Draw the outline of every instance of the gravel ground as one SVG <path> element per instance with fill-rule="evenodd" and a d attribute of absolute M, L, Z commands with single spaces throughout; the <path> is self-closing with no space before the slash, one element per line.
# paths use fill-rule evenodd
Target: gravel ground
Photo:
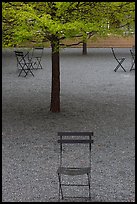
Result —
<path fill-rule="evenodd" d="M 89 48 L 87 56 L 82 56 L 82 50 L 78 48 L 61 49 L 60 65 L 61 69 L 61 113 L 53 113 L 49 112 L 50 102 L 51 78 L 51 49 L 46 47 L 42 61 L 43 66 L 43 70 L 34 70 L 35 78 L 30 74 L 26 77 L 18 77 L 18 71 L 16 67 L 16 60 L 12 49 L 3 49 L 2 56 L 2 159 L 2 202 L 58 202 L 58 180 L 56 172 L 58 165 L 58 159 L 59 149 L 57 141 L 57 131 L 94 131 L 94 144 L 92 145 L 91 202 L 135 202 L 135 71 L 129 71 L 131 66 L 131 58 L 129 48 L 116 49 L 117 55 L 127 57 L 123 64 L 127 72 L 120 69 L 116 72 L 113 71 L 117 63 L 113 57 L 110 49 L 97 48 Z M 77 189 L 74 186 L 73 189 L 65 189 L 66 195 L 79 196 L 89 196 L 86 187 Z M 69 199 L 65 202 L 87 202 L 83 199 Z M 81 181 L 85 180 L 82 177 Z"/>

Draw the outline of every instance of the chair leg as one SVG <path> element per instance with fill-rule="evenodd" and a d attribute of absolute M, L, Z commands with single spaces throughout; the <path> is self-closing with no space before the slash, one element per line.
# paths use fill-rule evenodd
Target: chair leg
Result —
<path fill-rule="evenodd" d="M 20 76 L 23 70 L 21 68 L 21 70 L 18 75 L 18 78 Z"/>
<path fill-rule="evenodd" d="M 131 67 L 130 70 L 130 71 L 134 70 L 133 67 L 135 63 L 136 62 L 133 62 Z"/>
<path fill-rule="evenodd" d="M 113 70 L 116 72 L 120 66 L 120 64 L 118 64 L 116 68 Z"/>
<path fill-rule="evenodd" d="M 31 66 L 33 68 L 32 64 L 27 65 L 26 63 L 27 69 L 27 71 L 25 77 L 27 76 L 28 72 L 29 72 L 34 76 L 33 72 L 31 70 Z"/>
<path fill-rule="evenodd" d="M 59 202 L 60 200 L 60 194 L 61 192 L 62 200 L 64 199 L 63 194 L 61 183 L 61 177 L 59 173 L 58 172 L 59 185 Z"/>
<path fill-rule="evenodd" d="M 91 198 L 91 194 L 90 181 L 90 174 L 88 172 L 87 177 L 88 175 L 88 180 L 89 192 L 89 201 Z"/>
<path fill-rule="evenodd" d="M 37 70 L 38 68 L 42 69 L 42 66 L 40 62 L 41 62 L 41 59 L 39 58 L 37 58 L 38 63 Z"/>
<path fill-rule="evenodd" d="M 122 65 L 120 65 L 125 72 L 126 72 L 126 71 Z"/>
<path fill-rule="evenodd" d="M 120 66 L 121 66 L 122 69 L 126 72 L 126 71 L 122 65 L 122 64 L 124 60 L 123 58 L 120 62 L 117 63 L 119 63 L 115 69 L 114 68 L 115 73 Z"/>
<path fill-rule="evenodd" d="M 25 78 L 27 75 L 29 71 L 34 77 L 33 71 L 32 73 L 31 69 L 27 69 L 29 70 L 26 72 Z"/>
<path fill-rule="evenodd" d="M 26 74 L 28 73 L 23 69 L 21 69 L 21 71 L 19 73 L 18 78 L 21 74 L 23 70 L 25 73 Z M 25 75 L 25 76 L 26 76 L 26 75 Z"/>
<path fill-rule="evenodd" d="M 122 65 L 120 64 L 114 69 L 115 73 L 120 66 L 121 66 L 122 69 L 126 72 L 126 71 Z"/>

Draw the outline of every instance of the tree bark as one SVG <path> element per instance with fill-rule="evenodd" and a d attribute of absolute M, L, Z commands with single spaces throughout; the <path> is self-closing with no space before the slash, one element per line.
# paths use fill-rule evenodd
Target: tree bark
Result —
<path fill-rule="evenodd" d="M 87 43 L 83 42 L 83 55 L 86 55 L 87 53 Z"/>
<path fill-rule="evenodd" d="M 51 98 L 50 111 L 53 112 L 60 112 L 60 72 L 59 55 L 59 41 L 57 37 L 55 35 L 52 39 L 51 43 L 52 51 L 52 79 L 51 94 Z"/>

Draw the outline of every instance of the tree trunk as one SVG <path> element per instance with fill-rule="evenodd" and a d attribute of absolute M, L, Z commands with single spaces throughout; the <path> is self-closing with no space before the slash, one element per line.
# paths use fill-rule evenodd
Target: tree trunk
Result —
<path fill-rule="evenodd" d="M 86 55 L 87 53 L 87 43 L 83 42 L 83 55 Z"/>
<path fill-rule="evenodd" d="M 52 53 L 52 81 L 51 94 L 51 98 L 50 111 L 53 112 L 60 112 L 60 73 L 59 56 L 59 40 L 54 35 L 52 42 L 51 41 Z"/>

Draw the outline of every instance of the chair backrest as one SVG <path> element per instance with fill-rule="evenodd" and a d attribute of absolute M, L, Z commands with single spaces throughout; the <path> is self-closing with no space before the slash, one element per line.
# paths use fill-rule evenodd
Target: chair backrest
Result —
<path fill-rule="evenodd" d="M 24 54 L 22 51 L 14 51 L 15 53 L 16 58 L 18 63 L 20 64 L 21 62 L 25 63 Z"/>
<path fill-rule="evenodd" d="M 117 58 L 115 54 L 114 48 L 112 46 L 111 48 L 112 52 L 115 59 L 117 60 Z"/>
<path fill-rule="evenodd" d="M 135 52 L 135 45 L 132 46 L 132 51 Z"/>
<path fill-rule="evenodd" d="M 43 53 L 44 49 L 44 47 L 33 47 L 33 51 L 32 55 L 35 59 L 35 57 L 42 58 Z"/>
<path fill-rule="evenodd" d="M 87 165 L 91 166 L 91 143 L 93 143 L 93 138 L 92 140 L 93 132 L 58 132 L 58 137 L 59 135 L 60 139 L 58 139 L 58 143 L 60 143 L 60 166 L 62 166 L 63 152 L 63 144 L 68 144 L 66 145 L 73 144 L 77 144 L 75 145 L 82 144 L 88 144 L 89 146 L 89 157 L 88 157 L 89 159 L 88 160 L 89 164 Z M 88 138 L 85 139 L 85 137 L 87 137 L 88 135 Z"/>
<path fill-rule="evenodd" d="M 14 51 L 17 57 L 18 56 L 24 56 L 22 51 Z"/>
<path fill-rule="evenodd" d="M 132 46 L 132 49 L 130 51 L 133 57 L 134 56 L 135 58 L 135 46 Z"/>

